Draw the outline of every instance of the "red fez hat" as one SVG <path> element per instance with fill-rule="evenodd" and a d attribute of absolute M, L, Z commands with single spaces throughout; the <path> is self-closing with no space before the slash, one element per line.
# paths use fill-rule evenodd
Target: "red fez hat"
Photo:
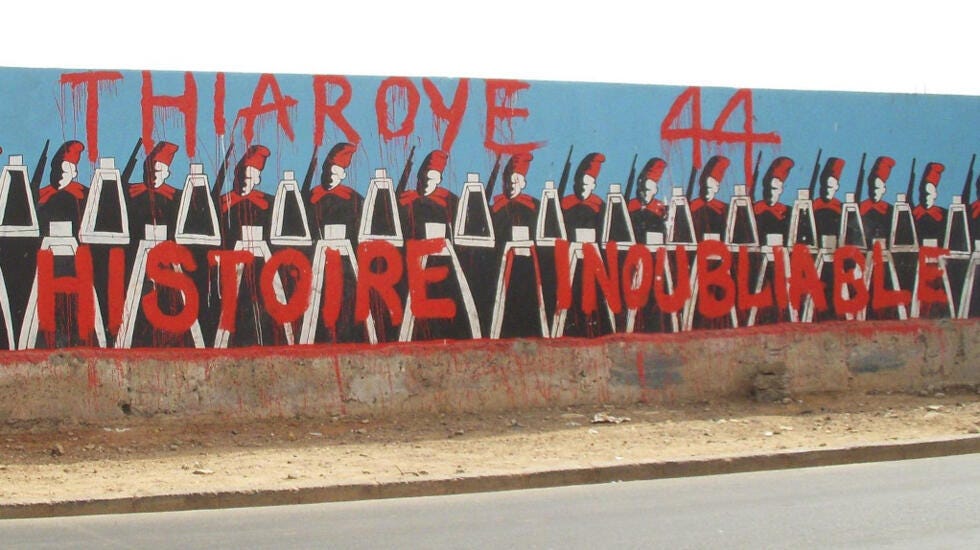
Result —
<path fill-rule="evenodd" d="M 879 156 L 876 160 L 872 168 L 870 180 L 873 182 L 876 178 L 880 178 L 883 182 L 887 181 L 895 164 L 895 160 L 887 156 Z"/>
<path fill-rule="evenodd" d="M 660 158 L 652 158 L 647 162 L 642 171 L 638 180 L 642 182 L 649 179 L 654 181 L 659 182 L 667 165 L 666 161 Z"/>
<path fill-rule="evenodd" d="M 923 176 L 922 183 L 931 183 L 934 185 L 938 186 L 941 175 L 945 168 L 943 164 L 934 162 L 931 162 L 926 165 Z"/>
<path fill-rule="evenodd" d="M 843 159 L 835 157 L 829 157 L 824 169 L 824 173 L 825 177 L 833 177 L 839 180 L 845 163 Z"/>
<path fill-rule="evenodd" d="M 446 166 L 448 158 L 448 154 L 441 150 L 435 150 L 430 152 L 424 160 L 421 168 L 422 173 L 428 172 L 430 170 L 434 170 L 442 173 Z"/>
<path fill-rule="evenodd" d="M 178 146 L 172 143 L 163 141 L 157 143 L 151 151 L 148 157 L 148 164 L 152 167 L 157 161 L 167 165 L 171 165 L 175 154 L 178 149 Z"/>
<path fill-rule="evenodd" d="M 269 149 L 262 145 L 252 145 L 246 152 L 241 162 L 241 165 L 253 167 L 260 171 L 263 171 L 267 159 L 271 153 Z"/>
<path fill-rule="evenodd" d="M 790 171 L 794 165 L 794 161 L 787 157 L 778 157 L 773 162 L 772 173 L 772 177 L 780 180 L 784 182 L 787 180 Z"/>
<path fill-rule="evenodd" d="M 721 182 L 727 169 L 730 164 L 730 160 L 724 156 L 713 156 L 707 163 L 706 168 L 709 177 L 713 177 L 716 181 Z"/>
<path fill-rule="evenodd" d="M 329 152 L 325 160 L 325 165 L 336 165 L 346 169 L 350 164 L 353 155 L 356 150 L 357 146 L 350 143 L 342 142 L 333 146 L 333 147 Z"/>
<path fill-rule="evenodd" d="M 526 176 L 529 168 L 530 163 L 533 159 L 533 155 L 529 153 L 515 153 L 509 160 L 505 172 L 512 173 L 510 174 L 517 173 Z"/>
<path fill-rule="evenodd" d="M 80 161 L 81 155 L 85 148 L 81 142 L 73 140 L 64 143 L 61 147 L 62 157 L 63 160 L 76 164 Z"/>
<path fill-rule="evenodd" d="M 594 178 L 597 178 L 602 164 L 605 160 L 604 154 L 599 153 L 589 153 L 582 159 L 580 166 L 580 170 L 582 170 L 583 175 L 589 175 Z"/>

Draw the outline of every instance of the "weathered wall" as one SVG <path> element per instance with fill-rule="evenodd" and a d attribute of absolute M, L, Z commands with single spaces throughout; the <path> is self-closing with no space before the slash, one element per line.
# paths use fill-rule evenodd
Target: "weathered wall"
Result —
<path fill-rule="evenodd" d="M 825 391 L 914 391 L 925 387 L 980 384 L 980 321 L 974 320 L 799 324 L 678 334 L 611 336 L 595 339 L 479 341 L 371 346 L 325 346 L 237 350 L 160 350 L 75 350 L 68 352 L 19 352 L 0 355 L 0 419 L 44 419 L 107 420 L 128 414 L 194 416 L 218 414 L 242 417 L 348 414 L 382 416 L 414 411 L 488 411 L 512 408 L 594 403 L 677 402 L 730 396 L 779 395 L 783 389 L 793 395 Z"/>

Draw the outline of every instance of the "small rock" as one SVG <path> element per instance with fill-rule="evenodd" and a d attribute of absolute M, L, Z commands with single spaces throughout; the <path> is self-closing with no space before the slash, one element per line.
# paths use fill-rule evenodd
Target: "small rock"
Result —
<path fill-rule="evenodd" d="M 789 397 L 785 397 L 780 401 L 784 404 L 790 404 L 794 401 Z"/>
<path fill-rule="evenodd" d="M 454 436 L 461 436 L 465 434 L 465 430 L 461 429 L 457 429 L 459 430 L 455 430 L 453 433 Z"/>
<path fill-rule="evenodd" d="M 291 473 L 287 475 L 285 479 L 290 480 L 294 480 L 298 479 L 298 476 L 294 474 Z"/>
<path fill-rule="evenodd" d="M 775 433 L 771 431 L 765 431 L 763 435 L 767 437 L 770 437 L 775 435 Z"/>
<path fill-rule="evenodd" d="M 53 456 L 61 456 L 65 454 L 64 447 L 60 444 L 55 444 L 50 450 L 50 454 Z"/>
<path fill-rule="evenodd" d="M 90 443 L 90 444 L 85 445 L 84 448 L 89 451 L 91 451 L 95 449 L 95 445 Z"/>
<path fill-rule="evenodd" d="M 364 419 L 360 421 L 362 422 L 360 423 L 365 424 L 369 424 L 371 422 L 370 419 Z"/>
<path fill-rule="evenodd" d="M 605 423 L 618 424 L 625 422 L 629 422 L 632 420 L 628 417 L 618 417 L 602 412 L 595 414 L 590 422 L 593 424 Z"/>
<path fill-rule="evenodd" d="M 930 392 L 927 390 L 920 390 L 917 394 L 921 397 L 928 397 L 930 396 Z M 980 391 L 977 392 L 980 393 Z"/>
<path fill-rule="evenodd" d="M 967 429 L 967 433 L 974 434 L 980 434 L 980 427 L 976 426 L 971 426 L 971 427 Z"/>
<path fill-rule="evenodd" d="M 318 432 L 309 432 L 308 436 L 309 435 L 313 437 L 322 437 L 323 435 L 322 433 Z"/>
<path fill-rule="evenodd" d="M 940 398 L 946 397 L 946 394 L 943 392 L 936 392 L 933 396 L 933 397 Z"/>
<path fill-rule="evenodd" d="M 169 448 L 171 451 L 175 451 L 179 450 L 179 445 L 175 444 L 171 444 L 169 447 Z"/>
<path fill-rule="evenodd" d="M 595 435 L 599 434 L 598 430 L 591 428 L 588 431 L 589 434 Z"/>
<path fill-rule="evenodd" d="M 215 472 L 214 471 L 209 469 L 203 468 L 198 468 L 191 472 L 195 475 L 211 475 Z"/>
<path fill-rule="evenodd" d="M 367 433 L 367 430 L 366 430 L 362 428 L 358 429 L 352 430 L 353 433 L 362 435 Z"/>
<path fill-rule="evenodd" d="M 943 416 L 940 413 L 932 411 L 926 413 L 923 417 L 924 418 L 922 419 L 929 420 Z"/>
<path fill-rule="evenodd" d="M 943 408 L 942 405 L 930 405 L 925 408 L 929 411 L 939 411 Z"/>

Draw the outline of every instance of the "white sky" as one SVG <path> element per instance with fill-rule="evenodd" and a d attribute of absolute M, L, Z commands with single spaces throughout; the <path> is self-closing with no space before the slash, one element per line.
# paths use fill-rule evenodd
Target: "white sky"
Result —
<path fill-rule="evenodd" d="M 978 18 L 967 2 L 932 0 L 927 2 L 793 1 L 681 1 L 674 3 L 612 0 L 543 2 L 504 0 L 482 2 L 417 0 L 383 2 L 320 0 L 287 0 L 214 2 L 181 0 L 115 3 L 97 1 L 51 2 L 17 0 L 4 6 L 0 66 L 197 70 L 365 75 L 454 76 L 768 88 L 876 91 L 980 95 L 977 37 Z"/>

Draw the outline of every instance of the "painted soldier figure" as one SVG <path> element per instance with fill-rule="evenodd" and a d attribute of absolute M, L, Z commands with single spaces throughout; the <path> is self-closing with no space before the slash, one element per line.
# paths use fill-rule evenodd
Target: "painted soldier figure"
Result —
<path fill-rule="evenodd" d="M 222 196 L 220 202 L 221 224 L 224 230 L 224 247 L 230 250 L 241 237 L 240 229 L 244 226 L 257 226 L 263 228 L 263 235 L 267 238 L 270 219 L 268 195 L 257 189 L 261 179 L 261 173 L 271 152 L 263 145 L 252 145 L 235 167 L 233 189 Z"/>
<path fill-rule="evenodd" d="M 426 239 L 426 223 L 437 223 L 446 225 L 446 236 L 452 235 L 451 228 L 459 197 L 440 185 L 449 155 L 440 149 L 429 153 L 421 164 L 417 172 L 417 184 L 415 190 L 404 191 L 399 198 L 404 236 L 410 239 Z"/>
<path fill-rule="evenodd" d="M 528 235 L 533 234 L 536 223 L 539 201 L 524 192 L 526 185 L 526 176 L 533 157 L 530 153 L 517 153 L 509 159 L 503 171 L 503 193 L 494 197 L 491 215 L 499 249 L 508 241 L 513 240 L 513 227 L 522 226 L 528 228 Z"/>
<path fill-rule="evenodd" d="M 311 234 L 316 238 L 348 240 L 355 247 L 360 226 L 360 218 L 364 200 L 355 190 L 343 183 L 347 176 L 347 171 L 357 147 L 352 143 L 341 142 L 332 147 L 324 160 L 319 185 L 312 190 L 308 199 L 307 216 L 312 227 Z M 313 341 L 317 343 L 342 342 L 366 342 L 369 338 L 365 324 L 356 322 L 352 305 L 356 298 L 357 277 L 352 266 L 355 260 L 341 261 L 343 282 L 340 296 L 329 296 L 324 292 L 317 307 L 329 300 L 339 300 L 342 305 L 334 322 L 328 327 L 321 321 L 316 325 Z M 344 237 L 323 234 L 325 225 L 343 225 Z"/>
<path fill-rule="evenodd" d="M 642 242 L 646 242 L 648 233 L 659 233 L 664 234 L 666 230 L 665 224 L 666 210 L 665 204 L 656 198 L 659 188 L 659 183 L 666 168 L 667 164 L 663 159 L 655 157 L 648 160 L 638 175 L 636 197 L 629 201 L 628 208 L 636 239 Z"/>
<path fill-rule="evenodd" d="M 167 227 L 167 239 L 173 239 L 178 207 L 180 200 L 180 192 L 165 182 L 171 173 L 170 168 L 179 146 L 162 140 L 155 145 L 145 160 L 143 170 L 144 175 L 143 182 L 131 184 L 128 189 L 130 212 L 129 216 L 130 228 L 130 237 L 135 244 L 145 236 L 144 226 L 149 224 Z"/>
<path fill-rule="evenodd" d="M 538 297 L 540 278 L 540 267 L 537 249 L 531 249 L 529 253 L 522 255 L 511 249 L 508 258 L 503 255 L 507 242 L 519 240 L 530 240 L 534 234 L 539 206 L 539 201 L 524 192 L 528 170 L 533 157 L 530 153 L 517 153 L 509 159 L 503 171 L 503 193 L 494 197 L 491 215 L 497 241 L 498 265 L 509 266 L 504 274 L 501 305 L 505 305 L 501 325 L 501 336 L 506 337 L 542 336 Z M 519 239 L 514 235 L 514 227 L 525 227 L 527 234 Z M 473 281 L 479 284 L 493 284 L 489 280 Z"/>
<path fill-rule="evenodd" d="M 913 209 L 912 213 L 916 223 L 916 229 L 920 245 L 926 239 L 936 239 L 940 247 L 944 244 L 946 225 L 946 209 L 935 204 L 938 186 L 945 167 L 941 163 L 931 162 L 926 165 L 919 186 L 919 204 Z"/>
<path fill-rule="evenodd" d="M 813 201 L 813 211 L 818 241 L 817 245 L 821 245 L 820 241 L 823 236 L 838 236 L 842 211 L 842 202 L 834 196 L 840 185 L 840 177 L 845 164 L 845 160 L 835 157 L 830 157 L 824 165 L 819 178 L 820 185 L 819 190 L 820 196 Z"/>
<path fill-rule="evenodd" d="M 895 160 L 887 156 L 878 156 L 867 179 L 869 198 L 860 202 L 860 210 L 868 248 L 872 248 L 875 239 L 884 239 L 887 243 L 890 236 L 892 212 L 893 208 L 884 198 L 886 191 L 886 183 L 895 164 Z"/>
<path fill-rule="evenodd" d="M 363 197 L 343 182 L 347 175 L 346 169 L 350 166 L 352 157 L 356 150 L 356 145 L 343 142 L 337 144 L 331 149 L 323 162 L 320 183 L 312 192 L 309 199 L 308 214 L 310 222 L 313 226 L 311 234 L 322 237 L 323 226 L 329 224 L 340 224 L 345 226 L 347 239 L 355 240 L 358 234 L 363 203 Z"/>
<path fill-rule="evenodd" d="M 573 194 L 565 196 L 561 201 L 566 229 L 571 240 L 578 240 L 576 233 L 579 229 L 592 230 L 594 236 L 597 236 L 601 221 L 600 217 L 603 204 L 603 200 L 594 193 L 597 178 L 605 157 L 600 153 L 593 152 L 586 155 L 576 169 L 573 182 Z"/>
<path fill-rule="evenodd" d="M 785 183 L 794 164 L 793 160 L 782 155 L 773 160 L 762 179 L 762 200 L 758 201 L 753 205 L 759 236 L 763 244 L 766 242 L 766 236 L 772 234 L 781 235 L 784 243 L 786 243 L 788 236 L 790 213 L 788 207 L 779 201 L 785 187 Z"/>
<path fill-rule="evenodd" d="M 721 186 L 721 182 L 730 163 L 729 158 L 722 156 L 713 156 L 706 164 L 699 178 L 699 197 L 690 202 L 690 207 L 697 240 L 702 242 L 705 234 L 716 234 L 723 237 L 727 220 L 727 204 L 716 198 Z"/>
<path fill-rule="evenodd" d="M 72 225 L 72 235 L 77 236 L 85 206 L 88 189 L 74 179 L 78 176 L 77 164 L 85 147 L 81 142 L 72 140 L 61 145 L 53 157 L 50 166 L 49 185 L 40 189 L 38 212 L 42 233 L 49 228 L 50 222 L 69 221 Z"/>
<path fill-rule="evenodd" d="M 170 240 L 174 239 L 177 214 L 180 201 L 180 192 L 165 182 L 171 173 L 170 168 L 179 146 L 162 140 L 156 144 L 146 158 L 143 167 L 143 182 L 130 184 L 128 188 L 130 236 L 133 250 L 127 259 L 127 270 L 132 271 L 140 241 L 145 238 L 145 225 L 167 227 L 166 238 Z M 173 334 L 154 328 L 147 320 L 140 303 L 131 306 L 138 307 L 130 347 L 154 346 L 159 347 L 185 347 L 194 345 L 188 334 Z M 157 307 L 167 315 L 177 315 L 184 308 L 183 300 L 178 291 L 167 287 L 157 287 Z M 144 284 L 143 295 L 153 289 L 148 279 Z M 137 273 L 130 272 L 130 277 L 138 277 Z"/>
<path fill-rule="evenodd" d="M 246 241 L 252 246 L 268 249 L 264 243 L 268 237 L 270 221 L 270 202 L 268 196 L 257 188 L 261 181 L 261 173 L 270 155 L 269 149 L 261 145 L 252 145 L 235 167 L 233 189 L 220 198 L 221 223 L 224 229 L 224 246 L 228 249 L 233 248 L 238 240 Z M 256 257 L 254 261 L 242 271 L 239 288 L 234 331 L 230 331 L 227 347 L 243 347 L 255 345 L 283 345 L 287 343 L 283 326 L 276 324 L 264 308 L 259 286 L 260 273 L 264 263 L 262 257 Z M 262 227 L 263 240 L 257 243 L 245 238 L 243 227 Z"/>

